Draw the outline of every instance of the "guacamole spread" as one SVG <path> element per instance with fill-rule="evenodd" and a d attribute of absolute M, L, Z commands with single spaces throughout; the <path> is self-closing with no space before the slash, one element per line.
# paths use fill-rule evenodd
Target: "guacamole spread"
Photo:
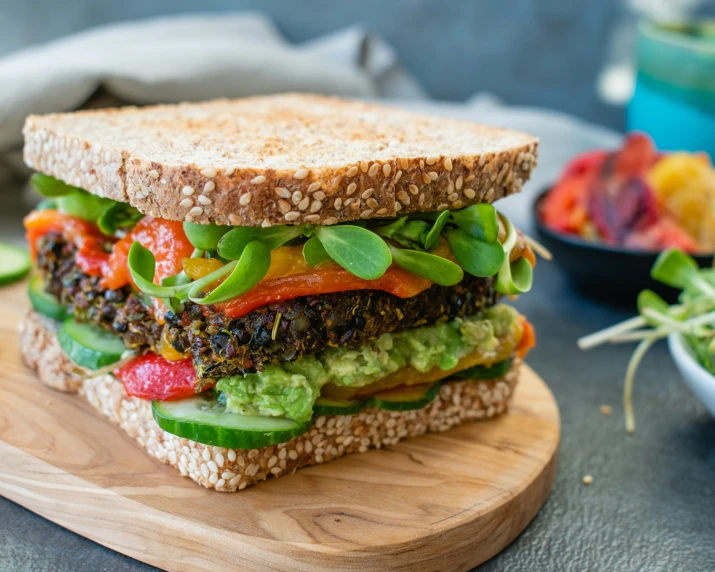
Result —
<path fill-rule="evenodd" d="M 319 397 L 322 386 L 329 383 L 341 386 L 363 387 L 408 366 L 423 373 L 437 367 L 445 371 L 454 368 L 460 359 L 478 350 L 487 358 L 496 352 L 501 340 L 520 326 L 519 315 L 512 307 L 500 304 L 473 316 L 437 325 L 407 330 L 393 334 L 384 334 L 372 343 L 355 348 L 331 348 L 312 356 L 305 356 L 297 361 L 266 366 L 264 371 L 246 375 L 222 378 L 215 387 L 225 393 L 227 409 L 240 414 L 268 416 L 284 416 L 300 422 L 310 419 L 314 402 Z"/>

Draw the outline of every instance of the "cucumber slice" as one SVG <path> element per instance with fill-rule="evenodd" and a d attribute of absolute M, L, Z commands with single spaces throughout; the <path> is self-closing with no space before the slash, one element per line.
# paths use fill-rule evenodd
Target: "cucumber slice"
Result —
<path fill-rule="evenodd" d="M 404 411 L 421 409 L 431 403 L 436 396 L 440 387 L 440 383 L 431 383 L 397 388 L 380 392 L 374 395 L 369 398 L 369 404 L 382 409 L 394 411 Z"/>
<path fill-rule="evenodd" d="M 158 425 L 169 433 L 208 445 L 237 449 L 255 449 L 286 442 L 307 432 L 312 425 L 312 420 L 304 423 L 299 423 L 286 418 L 251 416 L 242 415 L 226 411 L 225 406 L 216 399 L 214 392 L 205 392 L 192 397 L 164 402 L 154 401 L 152 405 L 153 416 Z"/>
<path fill-rule="evenodd" d="M 19 280 L 25 276 L 29 271 L 31 266 L 31 261 L 28 253 L 25 249 L 5 243 L 0 243 L 0 285 L 8 284 Z"/>
<path fill-rule="evenodd" d="M 350 415 L 358 413 L 363 409 L 365 405 L 364 401 L 358 400 L 343 400 L 324 397 L 319 397 L 316 401 L 313 407 L 314 414 L 319 415 Z"/>
<path fill-rule="evenodd" d="M 125 348 L 121 338 L 94 324 L 77 322 L 70 318 L 64 321 L 58 335 L 59 344 L 73 362 L 81 366 L 92 370 L 96 370 L 119 361 Z"/>
<path fill-rule="evenodd" d="M 453 378 L 479 380 L 486 380 L 495 379 L 505 376 L 511 367 L 513 360 L 510 358 L 501 362 L 488 366 L 479 365 L 463 370 L 452 375 Z"/>
<path fill-rule="evenodd" d="M 28 296 L 30 300 L 32 308 L 39 313 L 54 320 L 63 321 L 67 316 L 67 311 L 54 296 L 45 290 L 45 285 L 42 279 L 37 274 L 31 277 L 28 286 Z"/>

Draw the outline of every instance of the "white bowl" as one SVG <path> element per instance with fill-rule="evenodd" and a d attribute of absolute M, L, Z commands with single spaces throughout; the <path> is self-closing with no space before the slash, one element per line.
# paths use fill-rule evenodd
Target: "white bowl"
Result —
<path fill-rule="evenodd" d="M 679 371 L 689 387 L 701 400 L 713 416 L 715 416 L 715 376 L 702 367 L 695 357 L 692 349 L 680 333 L 673 333 L 668 338 L 668 344 L 671 355 Z"/>

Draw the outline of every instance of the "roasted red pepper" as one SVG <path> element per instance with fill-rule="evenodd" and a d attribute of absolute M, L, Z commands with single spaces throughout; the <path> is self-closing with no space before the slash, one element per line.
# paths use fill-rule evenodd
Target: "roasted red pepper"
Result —
<path fill-rule="evenodd" d="M 163 401 L 190 396 L 209 388 L 212 384 L 201 383 L 197 384 L 198 377 L 192 362 L 190 358 L 177 361 L 168 361 L 163 357 L 153 353 L 147 353 L 114 372 L 114 374 L 124 385 L 127 395 L 149 400 L 156 400 Z"/>

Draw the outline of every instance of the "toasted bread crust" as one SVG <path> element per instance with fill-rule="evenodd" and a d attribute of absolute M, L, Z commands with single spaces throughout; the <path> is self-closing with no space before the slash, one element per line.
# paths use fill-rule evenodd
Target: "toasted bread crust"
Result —
<path fill-rule="evenodd" d="M 439 211 L 497 199 L 519 191 L 536 163 L 537 139 L 523 134 L 450 119 L 425 117 L 400 110 L 315 95 L 291 94 L 201 103 L 91 111 L 28 117 L 25 124 L 25 161 L 30 167 L 102 196 L 132 204 L 144 214 L 174 220 L 247 226 L 300 223 L 329 224 L 363 218 L 393 217 L 400 213 Z"/>
<path fill-rule="evenodd" d="M 400 412 L 370 407 L 355 415 L 345 416 L 320 416 L 309 432 L 286 443 L 253 450 L 240 450 L 209 446 L 173 435 L 162 430 L 153 419 L 149 401 L 127 396 L 122 385 L 111 374 L 86 379 L 81 387 L 80 393 L 95 407 L 132 437 L 155 458 L 178 469 L 182 476 L 187 476 L 203 486 L 226 492 L 234 492 L 272 476 L 287 475 L 302 467 L 331 461 L 344 455 L 393 445 L 405 438 L 418 436 L 428 432 L 443 432 L 466 421 L 490 418 L 505 411 L 518 379 L 520 360 L 516 360 L 511 370 L 502 379 L 487 381 L 451 381 L 442 385 L 439 395 L 424 409 Z M 57 343 L 50 343 L 55 334 L 50 322 L 30 311 L 22 327 L 26 331 L 35 331 L 33 338 L 49 340 L 38 352 L 22 341 L 21 347 L 26 363 L 39 371 L 42 382 L 62 390 L 55 377 L 44 376 L 40 368 L 45 360 L 59 363 L 70 362 Z"/>

